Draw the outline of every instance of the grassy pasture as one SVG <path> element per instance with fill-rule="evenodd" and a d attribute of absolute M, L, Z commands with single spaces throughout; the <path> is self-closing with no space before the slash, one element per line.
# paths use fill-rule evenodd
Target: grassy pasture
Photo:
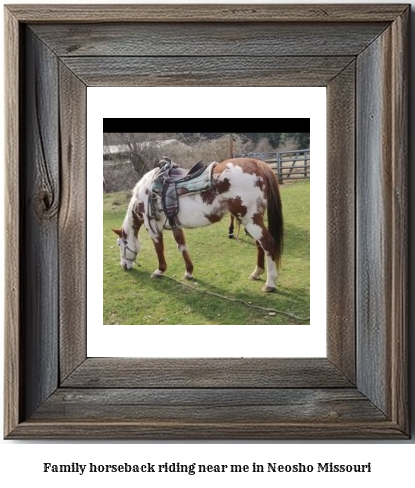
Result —
<path fill-rule="evenodd" d="M 234 298 L 239 298 L 256 305 L 288 312 L 301 317 L 308 317 L 310 308 L 310 181 L 281 186 L 285 224 L 285 240 L 282 264 L 275 294 L 261 292 L 265 279 L 255 282 L 248 279 L 256 264 L 256 249 L 254 241 L 241 230 L 239 237 L 240 241 L 227 239 L 229 219 L 225 218 L 220 222 L 208 227 L 186 230 L 187 246 L 194 265 L 194 280 L 190 282 L 183 280 L 183 284 Z M 121 227 L 130 197 L 128 191 L 104 195 L 103 233 L 104 269 L 103 289 L 104 293 L 103 320 L 105 324 L 137 324 L 141 325 L 162 324 L 288 324 L 303 323 L 280 314 L 271 315 L 265 311 L 258 310 L 190 289 L 166 277 L 151 280 L 150 275 L 157 267 L 157 258 L 152 243 L 144 229 L 140 231 L 141 251 L 137 260 L 143 267 L 134 266 L 133 270 L 126 272 L 119 266 L 120 258 L 115 235 L 110 229 Z M 166 274 L 181 281 L 184 273 L 184 262 L 170 231 L 164 231 L 165 254 L 168 267 Z"/>

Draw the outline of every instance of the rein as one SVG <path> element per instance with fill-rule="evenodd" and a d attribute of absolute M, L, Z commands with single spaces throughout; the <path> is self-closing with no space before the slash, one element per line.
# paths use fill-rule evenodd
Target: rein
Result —
<path fill-rule="evenodd" d="M 265 311 L 271 314 L 277 314 L 284 315 L 292 319 L 297 320 L 302 322 L 309 321 L 311 317 L 300 317 L 293 314 L 289 312 L 279 310 L 271 308 L 263 307 L 253 304 L 242 299 L 236 298 L 227 297 L 223 295 L 213 292 L 206 290 L 200 289 L 190 285 L 184 283 L 168 275 L 164 274 L 162 276 L 174 281 L 182 286 L 186 288 L 213 296 L 229 301 L 242 303 L 248 307 L 253 308 L 259 310 Z M 142 265 L 138 261 L 134 260 L 135 264 L 143 269 L 146 273 L 150 274 L 149 270 L 148 270 Z"/>

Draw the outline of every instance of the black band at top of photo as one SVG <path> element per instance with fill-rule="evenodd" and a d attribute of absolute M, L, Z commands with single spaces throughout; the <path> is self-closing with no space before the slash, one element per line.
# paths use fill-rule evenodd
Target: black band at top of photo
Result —
<path fill-rule="evenodd" d="M 173 118 L 153 119 L 127 118 L 103 118 L 103 133 L 182 133 L 190 132 L 195 129 L 209 133 L 238 133 L 261 132 L 290 133 L 310 133 L 310 118 L 283 118 L 237 119 L 227 118 L 213 119 L 199 118 L 201 119 L 188 118 L 179 119 Z"/>

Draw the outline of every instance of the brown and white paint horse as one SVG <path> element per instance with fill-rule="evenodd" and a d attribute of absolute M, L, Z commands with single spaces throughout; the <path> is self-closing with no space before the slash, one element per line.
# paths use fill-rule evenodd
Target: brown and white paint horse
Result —
<path fill-rule="evenodd" d="M 249 279 L 258 280 L 265 270 L 266 265 L 267 279 L 263 290 L 269 292 L 276 290 L 277 268 L 280 263 L 283 245 L 283 216 L 277 177 L 265 162 L 249 158 L 227 159 L 214 167 L 212 174 L 215 183 L 212 189 L 203 192 L 181 196 L 178 217 L 181 227 L 172 231 L 179 250 L 183 255 L 186 269 L 184 278 L 193 279 L 193 265 L 187 250 L 183 228 L 197 228 L 219 222 L 228 212 L 236 218 L 256 241 L 257 251 L 257 264 Z M 158 258 L 158 267 L 151 276 L 160 277 L 165 273 L 167 266 L 164 255 L 163 232 L 166 218 L 160 207 L 159 197 L 151 193 L 153 179 L 158 169 L 156 168 L 143 176 L 135 187 L 122 228 L 113 231 L 118 235 L 117 243 L 121 253 L 121 266 L 127 270 L 131 269 L 140 249 L 138 233 L 142 225 L 146 228 L 153 242 Z M 264 226 L 264 214 L 267 209 L 268 229 Z"/>

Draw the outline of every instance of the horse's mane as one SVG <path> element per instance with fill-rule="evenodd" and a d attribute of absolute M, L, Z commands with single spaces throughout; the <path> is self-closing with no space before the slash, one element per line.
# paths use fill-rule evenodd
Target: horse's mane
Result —
<path fill-rule="evenodd" d="M 133 227 L 133 211 L 138 202 L 143 200 L 144 195 L 141 196 L 140 193 L 144 188 L 150 186 L 153 178 L 155 174 L 158 170 L 158 168 L 155 168 L 144 174 L 141 179 L 137 182 L 132 191 L 132 196 L 130 200 L 128 208 L 124 221 L 123 228 L 125 229 Z"/>
<path fill-rule="evenodd" d="M 140 190 L 145 186 L 150 184 L 153 179 L 155 175 L 159 170 L 159 168 L 155 168 L 144 174 L 141 178 L 136 184 L 133 190 L 133 195 L 137 195 Z"/>

